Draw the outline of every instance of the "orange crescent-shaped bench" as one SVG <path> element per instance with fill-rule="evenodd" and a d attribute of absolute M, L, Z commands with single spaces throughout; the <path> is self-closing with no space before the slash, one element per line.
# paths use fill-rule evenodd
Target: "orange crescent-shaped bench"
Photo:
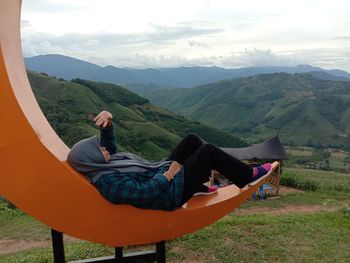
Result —
<path fill-rule="evenodd" d="M 22 210 L 52 228 L 63 233 L 82 239 L 115 247 L 123 245 L 152 243 L 172 239 L 202 228 L 212 223 L 233 210 L 248 198 L 263 182 L 253 187 L 247 187 L 241 190 L 234 185 L 219 189 L 218 193 L 212 196 L 200 196 L 193 198 L 183 207 L 171 212 L 139 209 L 128 205 L 114 205 L 104 200 L 95 188 L 88 183 L 86 179 L 71 168 L 65 161 L 69 149 L 54 132 L 40 109 L 32 92 L 25 69 L 21 47 L 20 32 L 20 20 L 21 0 L 0 0 L 0 120 L 1 124 L 0 135 L 0 194 L 9 200 Z M 278 167 L 278 162 L 273 163 L 274 170 Z"/>

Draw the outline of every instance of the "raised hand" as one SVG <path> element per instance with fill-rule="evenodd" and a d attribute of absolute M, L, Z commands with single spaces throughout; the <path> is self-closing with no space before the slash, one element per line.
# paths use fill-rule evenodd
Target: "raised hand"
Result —
<path fill-rule="evenodd" d="M 112 120 L 113 116 L 110 112 L 106 111 L 103 111 L 100 113 L 94 118 L 95 124 L 96 125 L 104 128 L 110 125 Z"/>

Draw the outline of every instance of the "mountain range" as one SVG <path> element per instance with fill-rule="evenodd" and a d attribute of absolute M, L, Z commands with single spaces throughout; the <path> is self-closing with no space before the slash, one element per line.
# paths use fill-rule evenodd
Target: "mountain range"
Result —
<path fill-rule="evenodd" d="M 206 123 L 238 135 L 253 142 L 279 134 L 282 143 L 296 146 L 331 147 L 350 149 L 350 82 L 319 79 L 308 73 L 298 73 L 292 74 L 280 73 L 262 74 L 249 77 L 232 79 L 185 89 L 180 88 L 151 90 L 147 89 L 139 89 L 139 92 L 153 103 L 160 105 L 185 116 L 192 120 Z"/>
<path fill-rule="evenodd" d="M 48 76 L 44 73 L 28 72 L 28 76 L 35 95 L 40 106 L 51 125 L 67 145 L 71 146 L 76 142 L 84 138 L 99 134 L 99 130 L 95 126 L 92 120 L 101 110 L 109 110 L 114 116 L 114 122 L 116 126 L 117 141 L 119 146 L 118 150 L 132 152 L 142 155 L 146 158 L 154 160 L 166 157 L 185 134 L 191 132 L 197 133 L 206 140 L 220 146 L 231 147 L 241 147 L 247 145 L 244 141 L 231 134 L 201 123 L 192 121 L 152 104 L 146 99 L 122 87 L 116 85 L 79 79 L 68 81 Z"/>
<path fill-rule="evenodd" d="M 230 133 L 236 140 L 236 135 L 251 143 L 267 139 L 279 133 L 282 144 L 301 146 L 350 148 L 350 73 L 338 70 L 326 70 L 309 66 L 287 67 L 262 67 L 235 69 L 230 70 L 213 67 L 209 68 L 198 67 L 151 69 L 123 69 L 110 66 L 104 67 L 72 58 L 59 55 L 45 55 L 25 59 L 27 68 L 58 77 L 55 87 L 51 90 L 52 94 L 63 85 L 73 86 L 77 84 L 87 87 L 100 97 L 103 102 L 96 100 L 97 106 L 90 105 L 92 109 L 102 105 L 117 103 L 122 99 L 122 107 L 113 108 L 114 113 L 135 111 L 142 114 L 146 121 L 156 121 L 156 126 L 161 124 L 157 122 L 160 117 L 167 119 L 161 126 L 169 132 L 175 132 L 178 139 L 184 133 L 180 130 L 190 131 L 189 126 L 193 127 L 199 125 L 197 130 L 205 130 L 205 134 L 216 135 L 208 140 L 226 145 L 231 142 L 231 137 L 224 138 Z M 142 97 L 115 85 L 91 81 L 118 82 L 132 91 L 142 95 Z M 154 105 L 158 104 L 191 120 L 175 115 Z M 129 99 L 143 101 L 132 106 L 125 104 Z M 51 99 L 49 90 L 44 97 L 44 104 Z M 56 125 L 65 137 L 64 125 Z M 63 92 L 73 97 L 73 92 L 67 89 Z M 209 126 L 214 126 L 226 132 L 221 133 Z M 138 146 L 133 146 L 131 150 L 142 151 Z M 58 104 L 54 101 L 55 112 L 59 109 Z M 208 84 L 189 87 L 203 82 Z M 68 125 L 67 135 L 73 128 Z M 149 99 L 152 104 L 146 107 Z M 68 107 L 81 104 L 77 102 Z M 65 79 L 76 79 L 72 81 L 65 81 Z M 208 124 L 205 129 L 202 123 Z M 70 107 L 69 112 L 75 112 Z M 145 140 L 151 138 L 151 133 Z M 284 73 L 270 73 L 284 71 Z M 222 78 L 226 80 L 214 81 Z M 76 111 L 78 115 L 84 113 Z M 50 83 L 52 79 L 45 82 Z"/>
<path fill-rule="evenodd" d="M 28 70 L 47 73 L 49 75 L 68 80 L 76 78 L 112 83 L 128 87 L 137 88 L 141 85 L 146 85 L 151 89 L 170 87 L 174 87 L 187 88 L 218 81 L 228 79 L 251 76 L 259 74 L 263 74 L 283 72 L 288 73 L 303 73 L 308 72 L 321 79 L 350 81 L 350 73 L 340 70 L 327 70 L 320 68 L 307 65 L 301 65 L 293 67 L 252 67 L 232 69 L 228 69 L 216 67 L 189 67 L 145 69 L 120 68 L 112 66 L 108 66 L 102 67 L 98 65 L 71 57 L 60 55 L 42 55 L 25 58 L 25 64 Z"/>

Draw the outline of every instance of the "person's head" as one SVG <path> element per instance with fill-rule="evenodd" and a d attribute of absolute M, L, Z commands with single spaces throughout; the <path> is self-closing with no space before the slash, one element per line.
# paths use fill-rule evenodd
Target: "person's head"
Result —
<path fill-rule="evenodd" d="M 101 146 L 98 138 L 95 136 L 80 141 L 73 146 L 69 152 L 67 160 L 74 168 L 80 172 L 85 173 L 91 172 L 93 166 L 94 167 L 108 163 L 110 159 L 110 155 L 106 148 Z"/>

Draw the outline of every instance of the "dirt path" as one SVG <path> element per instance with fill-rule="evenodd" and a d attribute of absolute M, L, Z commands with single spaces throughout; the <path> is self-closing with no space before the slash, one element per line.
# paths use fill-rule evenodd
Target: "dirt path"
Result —
<path fill-rule="evenodd" d="M 38 241 L 28 240 L 22 240 L 8 239 L 0 240 L 0 256 L 4 255 L 8 255 L 14 253 L 38 248 L 42 248 L 51 246 L 51 240 L 48 236 L 48 239 Z M 75 242 L 79 242 L 79 240 L 72 237 L 67 237 L 67 236 L 64 238 L 66 243 L 67 242 L 71 242 L 69 243 Z"/>
<path fill-rule="evenodd" d="M 20 240 L 10 240 L 6 239 L 4 240 L 0 240 L 0 256 L 10 254 L 21 251 L 29 250 L 37 248 L 46 247 L 50 245 L 51 244 L 51 240 L 34 241 Z"/>
<path fill-rule="evenodd" d="M 255 207 L 244 209 L 235 209 L 234 214 L 240 215 L 261 214 L 273 214 L 277 215 L 277 214 L 298 213 L 310 213 L 324 211 L 335 211 L 339 209 L 337 208 L 318 205 L 311 206 L 301 205 L 292 205 L 288 206 L 282 207 L 281 208 L 259 207 Z"/>

